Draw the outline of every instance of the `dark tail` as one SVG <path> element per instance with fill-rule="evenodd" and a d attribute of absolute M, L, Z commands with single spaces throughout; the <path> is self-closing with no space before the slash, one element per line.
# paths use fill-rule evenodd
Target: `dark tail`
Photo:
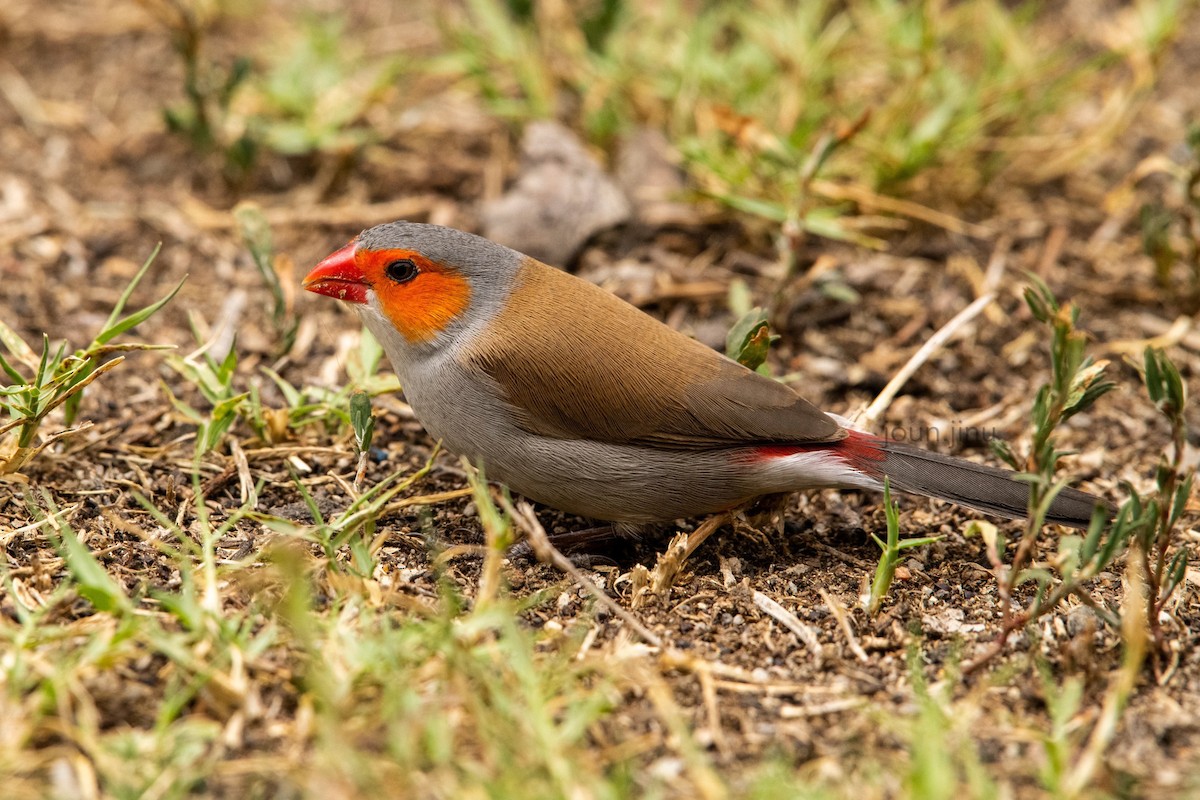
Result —
<path fill-rule="evenodd" d="M 854 466 L 881 479 L 886 475 L 894 489 L 908 493 L 938 498 L 981 511 L 1012 519 L 1024 519 L 1027 515 L 1030 488 L 1028 483 L 1014 479 L 1014 472 L 943 455 L 903 443 L 854 432 L 847 439 Z M 1071 488 L 1065 488 L 1056 497 L 1047 514 L 1047 521 L 1076 528 L 1088 528 L 1096 506 L 1110 507 L 1102 498 Z"/>

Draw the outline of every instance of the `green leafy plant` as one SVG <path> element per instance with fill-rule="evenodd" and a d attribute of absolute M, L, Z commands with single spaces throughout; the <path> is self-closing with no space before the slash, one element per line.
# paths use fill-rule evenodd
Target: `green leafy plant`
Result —
<path fill-rule="evenodd" d="M 171 33 L 173 45 L 183 65 L 185 103 L 164 109 L 163 114 L 168 129 L 187 138 L 194 148 L 202 152 L 219 151 L 224 157 L 227 175 L 240 175 L 250 168 L 256 156 L 257 144 L 249 132 L 231 124 L 233 100 L 240 87 L 244 85 L 252 70 L 251 60 L 240 56 L 226 66 L 208 59 L 204 51 L 209 29 L 220 13 L 218 5 L 190 0 L 164 0 L 151 6 Z"/>
<path fill-rule="evenodd" d="M 1112 742 L 1122 713 L 1127 706 L 1137 686 L 1148 647 L 1148 627 L 1141 610 L 1145 591 L 1143 566 L 1135 559 L 1127 560 L 1125 589 L 1120 620 L 1122 651 L 1120 666 L 1111 676 L 1097 714 L 1091 709 L 1083 711 L 1084 681 L 1078 676 L 1069 676 L 1059 684 L 1046 664 L 1040 664 L 1042 688 L 1050 725 L 1040 734 L 1044 761 L 1038 776 L 1043 786 L 1056 797 L 1074 798 L 1086 796 L 1085 790 L 1096 783 L 1096 774 L 1103 769 L 1104 757 Z M 1091 724 L 1081 724 L 1081 716 Z"/>
<path fill-rule="evenodd" d="M 1087 590 L 1087 582 L 1115 564 L 1119 558 L 1132 551 L 1142 561 L 1148 588 L 1145 616 L 1140 623 L 1153 633 L 1161 650 L 1162 638 L 1159 616 L 1183 579 L 1188 561 L 1182 547 L 1170 558 L 1172 535 L 1185 510 L 1193 479 L 1192 471 L 1185 469 L 1181 455 L 1187 427 L 1182 413 L 1187 400 L 1178 370 L 1161 351 L 1146 350 L 1142 375 L 1151 398 L 1171 423 L 1174 453 L 1170 460 L 1164 455 L 1157 472 L 1157 493 L 1151 498 L 1141 498 L 1131 485 L 1124 487 L 1130 498 L 1114 513 L 1098 506 L 1084 535 L 1063 535 L 1058 541 L 1058 553 L 1050 569 L 1031 565 L 1047 510 L 1066 482 L 1055 477 L 1058 461 L 1066 454 L 1055 447 L 1054 430 L 1062 421 L 1082 411 L 1114 387 L 1104 376 L 1104 363 L 1094 363 L 1084 354 L 1085 335 L 1076 328 L 1078 308 L 1060 305 L 1043 283 L 1034 280 L 1025 297 L 1036 319 L 1051 328 L 1052 380 L 1037 393 L 1033 409 L 1034 437 L 1030 451 L 1023 462 L 1004 443 L 992 442 L 996 452 L 1030 483 L 1029 519 L 1010 561 L 1005 561 L 1006 542 L 995 526 L 978 522 L 973 528 L 982 534 L 999 586 L 1001 601 L 1001 629 L 994 647 L 964 667 L 973 672 L 1002 650 L 1009 634 L 1057 608 L 1070 595 L 1091 608 L 1099 618 L 1114 628 L 1122 625 L 1121 611 L 1098 604 Z M 1029 604 L 1017 607 L 1015 589 L 1027 583 L 1036 584 Z"/>
<path fill-rule="evenodd" d="M 330 431 L 350 422 L 341 396 L 347 392 L 315 387 L 297 388 L 269 367 L 262 367 L 261 371 L 277 388 L 284 399 L 284 408 L 272 408 L 263 404 L 261 388 L 256 383 L 244 392 L 235 388 L 238 360 L 235 340 L 224 357 L 219 360 L 204 349 L 187 357 L 172 356 L 168 358 L 168 365 L 198 389 L 209 405 L 206 411 L 195 408 L 164 387 L 176 409 L 197 426 L 196 457 L 218 448 L 235 422 L 243 419 L 263 442 L 272 444 L 287 440 L 298 428 L 323 422 Z"/>
<path fill-rule="evenodd" d="M 343 21 L 337 16 L 312 16 L 301 25 L 298 35 L 268 55 L 267 66 L 247 87 L 256 100 L 257 112 L 247 118 L 246 125 L 263 148 L 283 155 L 300 156 L 316 153 L 349 154 L 379 136 L 365 120 L 365 115 L 393 90 L 397 79 L 406 70 L 406 61 L 401 56 L 363 53 L 352 35 L 347 35 Z"/>
<path fill-rule="evenodd" d="M 1070 44 L 1044 48 L 1041 34 L 1054 15 L 993 0 L 945 4 L 855 1 L 716 0 L 699 4 L 622 2 L 541 4 L 509 0 L 470 0 L 462 13 L 450 6 L 442 14 L 452 52 L 429 68 L 465 75 L 496 114 L 509 119 L 559 118 L 604 147 L 623 131 L 641 124 L 664 127 L 681 152 L 697 192 L 747 216 L 785 227 L 790 246 L 809 234 L 883 247 L 875 231 L 903 225 L 896 215 L 961 229 L 958 221 L 897 199 L 914 194 L 933 197 L 940 206 L 978 194 L 998 171 L 1015 165 L 1018 149 L 996 144 L 1044 130 L 1117 80 L 1123 58 L 1149 64 L 1180 24 L 1172 2 L 1150 2 L 1128 51 L 1114 48 L 1091 59 L 1079 58 Z M 1025 168 L 1047 179 L 1071 168 L 1085 146 L 1065 143 L 1037 153 Z M 1140 70 L 1122 100 L 1107 110 L 1097 130 L 1118 129 L 1153 70 Z"/>
<path fill-rule="evenodd" d="M 216 544 L 244 518 L 235 511 L 219 526 L 210 523 L 198 477 L 194 475 L 195 522 L 185 529 L 135 492 L 135 496 L 160 527 L 143 531 L 144 540 L 176 568 L 180 585 L 170 589 L 153 585 L 150 575 L 113 575 L 112 554 L 100 555 L 88 540 L 95 530 L 82 532 L 70 523 L 81 505 L 60 508 L 49 491 L 27 492 L 24 504 L 61 560 L 62 570 L 54 570 L 55 588 L 46 605 L 13 603 L 14 624 L 0 627 L 0 641 L 12 658 L 3 665 L 3 677 L 12 697 L 56 698 L 58 702 L 28 704 L 24 730 L 67 727 L 107 793 L 136 797 L 156 787 L 171 796 L 183 795 L 209 779 L 223 752 L 217 744 L 221 725 L 184 713 L 198 702 L 218 705 L 230 712 L 254 701 L 246 690 L 244 665 L 256 663 L 270 647 L 277 645 L 278 625 L 229 612 L 219 592 L 228 591 L 228 582 L 218 584 L 218 571 L 237 571 L 241 566 L 217 566 Z M 150 720 L 148 725 L 124 724 L 117 730 L 107 730 L 81 677 L 108 670 L 137 671 L 151 657 L 164 667 L 154 678 L 162 678 L 151 704 L 132 716 Z M 16 584 L 7 561 L 0 560 L 0 581 L 11 597 Z M 62 615 L 63 603 L 71 603 L 76 613 Z M 128 532 L 142 532 L 132 523 L 125 526 Z"/>
<path fill-rule="evenodd" d="M 299 321 L 293 310 L 291 292 L 285 288 L 284 280 L 291 279 L 290 270 L 291 260 L 275 254 L 270 226 L 260 208 L 256 204 L 243 202 L 235 208 L 234 214 L 242 239 L 272 298 L 270 318 L 278 344 L 278 355 L 286 355 L 294 344 Z M 287 275 L 281 275 L 281 265 L 286 265 Z"/>
<path fill-rule="evenodd" d="M 379 372 L 384 350 L 364 328 L 358 349 L 351 352 L 346 365 L 349 382 L 338 389 L 316 386 L 295 386 L 269 367 L 261 367 L 260 371 L 277 389 L 284 401 L 283 407 L 270 407 L 263 400 L 263 391 L 258 382 L 252 382 L 247 390 L 240 391 L 236 388 L 238 359 L 235 340 L 226 354 L 219 360 L 210 353 L 206 344 L 186 357 L 172 355 L 167 358 L 168 365 L 194 386 L 210 406 L 206 411 L 195 408 L 164 387 L 175 408 L 197 427 L 196 452 L 198 456 L 218 448 L 227 433 L 238 420 L 244 420 L 259 439 L 269 445 L 292 438 L 298 430 L 313 425 L 322 425 L 332 434 L 353 424 L 349 400 L 353 392 L 361 390 L 373 395 L 399 391 L 400 386 L 394 375 Z M 193 333 L 198 343 L 201 338 L 195 329 Z"/>
<path fill-rule="evenodd" d="M 884 485 L 884 508 L 886 520 L 887 538 L 885 542 L 873 533 L 872 538 L 881 550 L 880 558 L 870 585 L 869 591 L 863 599 L 863 606 L 869 615 L 874 616 L 878 611 L 891 586 L 902 552 L 907 549 L 929 545 L 939 540 L 940 536 L 910 538 L 901 540 L 899 536 L 899 514 L 890 491 L 890 482 L 885 476 Z"/>
<path fill-rule="evenodd" d="M 1131 517 L 1124 508 L 1109 530 L 1107 509 L 1098 506 L 1085 536 L 1068 535 L 1061 539 L 1057 577 L 1046 569 L 1030 567 L 1049 507 L 1069 481 L 1057 477 L 1058 462 L 1069 453 L 1057 449 L 1054 432 L 1063 421 L 1085 410 L 1116 386 L 1104 376 L 1105 363 L 1095 363 L 1085 354 L 1087 336 L 1076 328 L 1080 310 L 1071 304 L 1061 306 L 1048 287 L 1032 274 L 1024 298 L 1035 319 L 1050 328 L 1052 379 L 1037 391 L 1032 410 L 1033 440 L 1028 454 L 1021 460 L 1004 441 L 992 440 L 992 450 L 1030 484 L 1027 521 L 1010 562 L 1005 562 L 1006 541 L 993 524 L 978 523 L 972 528 L 982 534 L 998 584 L 1001 601 L 1001 629 L 997 645 L 987 656 L 966 665 L 967 672 L 979 667 L 1006 643 L 1008 634 L 1053 609 L 1072 592 L 1095 608 L 1083 585 L 1121 554 L 1130 536 L 1143 521 L 1142 516 Z M 1028 607 L 1016 608 L 1014 590 L 1028 582 L 1036 582 L 1036 594 Z M 1105 620 L 1115 621 L 1113 614 L 1098 608 Z"/>
<path fill-rule="evenodd" d="M 1084 681 L 1079 676 L 1070 676 L 1059 685 L 1047 666 L 1043 664 L 1040 669 L 1042 688 L 1050 723 L 1047 730 L 1041 734 L 1041 743 L 1044 759 L 1044 763 L 1039 771 L 1039 778 L 1044 787 L 1060 796 L 1077 749 L 1080 735 L 1075 719 L 1081 707 L 1084 688 Z"/>
<path fill-rule="evenodd" d="M 228 352 L 219 359 L 203 348 L 197 353 L 184 357 L 173 355 L 168 357 L 167 364 L 197 388 L 211 407 L 207 413 L 203 413 L 177 397 L 163 384 L 173 406 L 197 426 L 195 453 L 197 458 L 217 448 L 232 425 L 245 411 L 250 392 L 239 392 L 233 387 L 238 360 L 235 340 L 230 343 Z"/>
<path fill-rule="evenodd" d="M 1188 313 L 1196 313 L 1200 308 L 1200 124 L 1192 125 L 1187 134 L 1188 163 L 1175 164 L 1162 159 L 1163 168 L 1173 185 L 1175 200 L 1157 200 L 1144 204 L 1138 213 L 1142 234 L 1143 250 L 1154 262 L 1157 282 L 1163 289 L 1178 296 Z M 1176 278 L 1176 267 L 1182 265 L 1182 278 Z"/>
<path fill-rule="evenodd" d="M 262 397 L 262 388 L 257 381 L 251 383 L 246 404 L 238 409 L 258 438 L 265 443 L 274 444 L 294 438 L 299 430 L 312 425 L 323 425 L 325 431 L 333 434 L 351 422 L 344 407 L 348 389 L 337 390 L 316 386 L 295 386 L 269 367 L 261 367 L 260 371 L 277 389 L 283 399 L 282 407 L 272 407 L 265 404 Z"/>
<path fill-rule="evenodd" d="M 312 16 L 291 37 L 260 58 L 238 57 L 227 64 L 209 55 L 207 43 L 213 24 L 230 9 L 200 0 L 165 0 L 152 5 L 161 23 L 170 33 L 184 69 L 184 103 L 163 111 L 168 128 L 186 138 L 198 151 L 219 153 L 224 159 L 226 177 L 233 183 L 245 177 L 263 152 L 300 157 L 314 153 L 349 154 L 376 136 L 362 118 L 385 95 L 403 69 L 404 61 L 399 57 L 366 58 L 345 34 L 337 16 Z"/>
<path fill-rule="evenodd" d="M 769 347 L 781 337 L 770 333 L 766 311 L 760 307 L 754 307 L 742 315 L 731 328 L 727 335 L 726 346 L 726 354 L 743 365 L 764 375 L 769 375 L 769 368 L 766 363 Z"/>
<path fill-rule="evenodd" d="M 951 661 L 942 680 L 931 686 L 924 673 L 920 649 L 914 644 L 908 651 L 908 673 L 912 687 L 915 715 L 913 719 L 900 726 L 899 734 L 906 743 L 909 760 L 903 771 L 904 796 L 915 798 L 937 798 L 948 800 L 958 797 L 995 798 L 1003 796 L 986 769 L 975 738 L 970 734 L 969 725 L 974 714 L 969 699 L 955 700 L 955 693 L 962 683 L 957 662 Z"/>
<path fill-rule="evenodd" d="M 477 603 L 482 606 L 490 605 L 494 606 L 501 595 L 502 583 L 502 563 L 504 556 L 515 540 L 511 498 L 503 496 L 504 503 L 499 505 L 493 500 L 482 465 L 474 466 L 465 458 L 461 461 L 467 471 L 469 484 L 485 536 L 486 553 L 480 576 Z"/>
<path fill-rule="evenodd" d="M 369 568 L 364 577 L 334 560 L 314 558 L 284 530 L 244 559 L 228 560 L 221 545 L 261 517 L 236 508 L 219 520 L 210 516 L 198 475 L 193 475 L 194 498 L 177 518 L 139 497 L 140 512 L 109 511 L 121 523 L 119 535 L 139 537 L 160 570 L 127 570 L 121 563 L 126 546 L 93 553 L 99 531 L 90 521 L 86 531 L 70 522 L 84 504 L 58 508 L 48 492 L 28 493 L 26 509 L 34 520 L 20 535 L 52 545 L 46 577 L 54 586 L 42 596 L 29 592 L 9 559 L 0 559 L 0 589 L 6 592 L 5 624 L 0 625 L 0 671 L 8 718 L 0 761 L 16 797 L 46 797 L 82 778 L 109 796 L 217 794 L 252 795 L 262 785 L 302 796 L 312 784 L 333 780 L 361 796 L 418 795 L 432 786 L 452 797 L 478 790 L 500 797 L 624 797 L 634 792 L 634 755 L 618 754 L 596 764 L 594 732 L 610 721 L 623 696 L 646 688 L 625 661 L 599 658 L 580 646 L 591 620 L 560 630 L 538 630 L 526 622 L 527 611 L 555 594 L 518 598 L 504 588 L 482 603 L 447 577 L 426 594 L 381 585 Z M 253 755 L 228 772 L 231 728 L 253 748 L 260 735 L 277 745 L 281 733 L 302 757 L 293 762 Z M 53 737 L 67 737 L 79 751 L 71 766 L 40 757 Z M 137 695 L 112 692 L 114 673 L 139 681 Z M 279 713 L 262 713 L 279 702 Z"/>
<path fill-rule="evenodd" d="M 1187 509 L 1195 478 L 1195 467 L 1185 463 L 1188 429 L 1185 413 L 1187 398 L 1186 388 L 1178 369 L 1162 350 L 1147 347 L 1144 352 L 1141 374 L 1150 399 L 1171 426 L 1171 456 L 1161 455 L 1155 474 L 1156 493 L 1144 499 L 1131 489 L 1131 504 L 1151 521 L 1139 530 L 1135 541 L 1137 554 L 1142 561 L 1148 586 L 1145 611 L 1148 628 L 1160 653 L 1164 648 L 1161 616 L 1172 597 L 1182 584 L 1188 568 L 1187 548 L 1178 547 L 1172 557 L 1171 549 L 1176 543 L 1176 531 Z"/>
<path fill-rule="evenodd" d="M 83 542 L 66 519 L 69 515 L 66 510 L 59 509 L 48 491 L 42 490 L 40 497 L 28 492 L 25 501 L 31 516 L 39 521 L 49 540 L 59 552 L 72 576 L 79 594 L 99 611 L 116 612 L 128 612 L 134 605 L 123 587 L 111 577 Z"/>
<path fill-rule="evenodd" d="M 54 348 L 44 333 L 40 356 L 10 327 L 0 321 L 0 341 L 9 355 L 0 354 L 0 366 L 8 380 L 8 385 L 0 387 L 0 406 L 8 420 L 0 423 L 0 475 L 17 473 L 33 458 L 53 442 L 82 430 L 84 426 L 72 428 L 86 387 L 101 375 L 122 363 L 125 356 L 115 354 L 125 351 L 167 349 L 161 346 L 138 343 L 112 344 L 113 340 L 149 319 L 171 300 L 182 286 L 184 279 L 158 301 L 126 315 L 124 308 L 160 250 L 156 248 L 122 293 L 101 330 L 85 348 L 68 354 L 65 342 Z M 67 429 L 42 437 L 38 434 L 47 416 L 61 405 Z"/>
<path fill-rule="evenodd" d="M 1031 415 L 1033 426 L 1033 443 L 1023 465 L 1006 445 L 997 439 L 993 443 L 994 450 L 1012 467 L 1030 476 L 1029 524 L 1021 542 L 1021 549 L 1028 551 L 1042 526 L 1051 502 L 1068 483 L 1055 477 L 1059 462 L 1067 453 L 1056 449 L 1053 435 L 1058 426 L 1071 417 L 1090 408 L 1097 400 L 1117 386 L 1104 375 L 1106 362 L 1096 363 L 1086 353 L 1087 335 L 1077 329 L 1079 309 L 1072 304 L 1060 305 L 1048 287 L 1037 276 L 1029 275 L 1031 283 L 1025 290 L 1026 303 L 1037 320 L 1051 329 L 1051 351 L 1052 381 L 1041 387 L 1035 397 Z"/>
<path fill-rule="evenodd" d="M 398 392 L 401 387 L 395 375 L 387 370 L 381 371 L 384 353 L 382 347 L 369 331 L 363 327 L 358 348 L 349 352 L 345 365 L 348 381 L 337 389 L 308 385 L 297 387 L 268 367 L 262 367 L 261 372 L 271 380 L 284 399 L 283 408 L 271 409 L 264 407 L 258 385 L 251 385 L 247 415 L 252 428 L 264 442 L 281 442 L 295 431 L 310 425 L 323 424 L 331 434 L 348 426 L 356 430 L 351 398 L 357 391 L 365 392 L 369 397 Z"/>
<path fill-rule="evenodd" d="M 383 542 L 382 535 L 376 533 L 377 521 L 394 497 L 425 478 L 431 469 L 435 452 L 421 469 L 411 474 L 395 472 L 357 497 L 341 512 L 327 520 L 316 500 L 306 486 L 293 473 L 293 480 L 314 521 L 312 525 L 306 526 L 271 515 L 256 515 L 257 519 L 274 531 L 318 544 L 326 556 L 330 570 L 343 571 L 362 577 L 371 577 L 376 565 L 376 555 Z M 344 566 L 338 559 L 339 551 L 348 544 L 350 563 Z"/>
<path fill-rule="evenodd" d="M 366 392 L 361 390 L 353 393 L 350 398 L 350 421 L 354 436 L 355 448 L 358 454 L 358 462 L 355 475 L 354 484 L 355 490 L 359 490 L 366 471 L 375 425 L 375 417 L 371 409 L 370 395 Z"/>

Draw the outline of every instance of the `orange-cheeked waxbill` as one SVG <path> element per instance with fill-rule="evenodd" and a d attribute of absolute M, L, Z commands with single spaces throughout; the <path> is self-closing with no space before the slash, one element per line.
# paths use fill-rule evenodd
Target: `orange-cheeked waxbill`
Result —
<path fill-rule="evenodd" d="M 941 499 L 1010 519 L 1025 516 L 1030 488 L 1007 471 L 940 454 L 850 428 L 782 384 L 749 369 L 669 327 L 599 287 L 478 236 L 435 225 L 395 222 L 370 228 L 317 265 L 303 281 L 307 290 L 351 303 L 387 353 L 412 408 L 429 433 L 451 451 L 483 464 L 489 477 L 534 500 L 568 512 L 617 523 L 645 524 L 732 509 L 762 495 L 819 487 L 882 489 L 885 475 L 895 490 Z M 1099 498 L 1067 488 L 1052 503 L 1047 521 L 1086 528 Z"/>

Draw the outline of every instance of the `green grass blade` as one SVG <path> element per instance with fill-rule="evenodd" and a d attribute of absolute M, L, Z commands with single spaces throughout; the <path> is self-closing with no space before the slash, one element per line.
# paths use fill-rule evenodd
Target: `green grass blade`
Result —
<path fill-rule="evenodd" d="M 186 274 L 171 290 L 168 294 L 149 306 L 131 314 L 112 325 L 105 328 L 97 337 L 95 341 L 96 345 L 105 345 L 114 338 L 143 322 L 153 315 L 174 298 L 186 281 L 188 276 Z"/>

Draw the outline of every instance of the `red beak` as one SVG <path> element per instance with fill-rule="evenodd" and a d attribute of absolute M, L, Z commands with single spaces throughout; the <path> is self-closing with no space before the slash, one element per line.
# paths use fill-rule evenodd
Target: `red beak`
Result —
<path fill-rule="evenodd" d="M 362 272 L 355 262 L 354 256 L 357 238 L 319 262 L 305 278 L 302 285 L 308 291 L 348 302 L 366 304 L 366 292 L 369 286 Z"/>

